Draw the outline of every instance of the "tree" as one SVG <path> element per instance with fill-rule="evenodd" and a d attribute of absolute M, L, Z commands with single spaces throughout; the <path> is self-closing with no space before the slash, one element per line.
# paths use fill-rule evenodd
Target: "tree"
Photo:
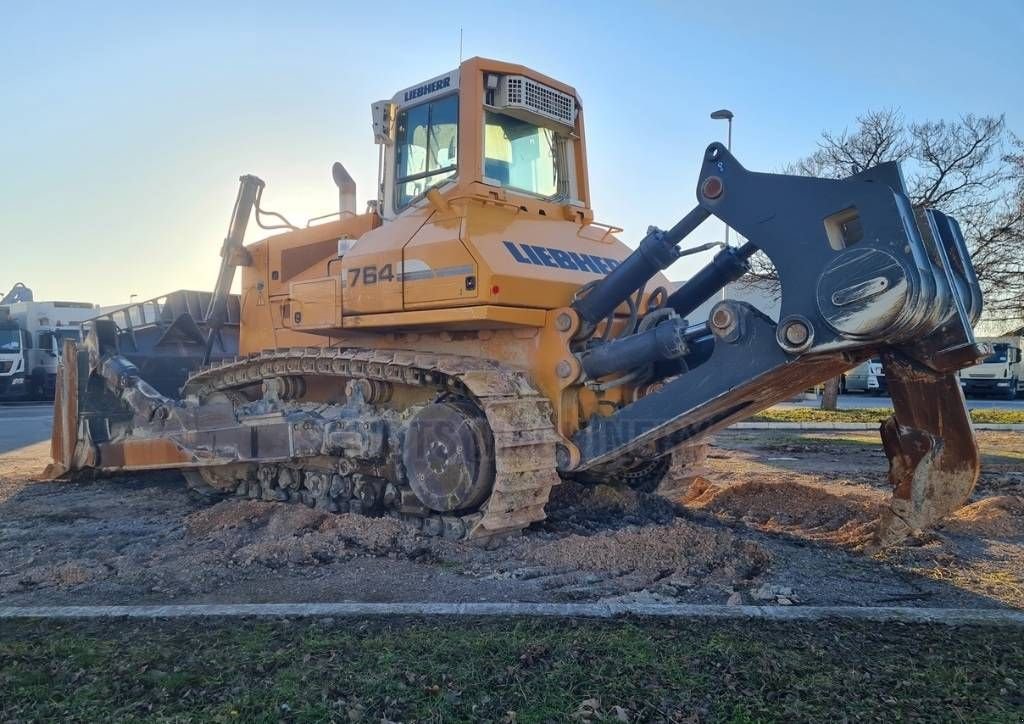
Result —
<path fill-rule="evenodd" d="M 815 152 L 783 169 L 788 173 L 841 179 L 886 161 L 902 162 L 911 201 L 915 206 L 938 209 L 959 220 L 985 299 L 984 326 L 997 334 L 1024 320 L 1024 143 L 1007 131 L 1003 116 L 965 115 L 954 121 L 945 120 L 907 123 L 897 109 L 872 111 L 856 119 L 856 128 L 836 134 L 824 131 Z M 771 263 L 762 253 L 752 259 L 753 277 L 778 291 L 778 278 Z M 822 405 L 833 401 L 839 384 L 837 380 L 827 383 Z"/>
<path fill-rule="evenodd" d="M 938 209 L 960 221 L 985 300 L 984 323 L 996 330 L 1024 320 L 1024 143 L 1007 131 L 1003 116 L 977 116 L 968 114 L 955 121 L 906 122 L 898 110 L 890 109 L 870 112 L 857 118 L 855 130 L 836 133 L 824 132 L 815 152 L 785 168 L 784 172 L 840 179 L 889 160 L 903 163 L 910 200 L 915 206 Z M 769 260 L 761 253 L 753 259 L 753 276 L 777 285 L 777 277 Z"/>

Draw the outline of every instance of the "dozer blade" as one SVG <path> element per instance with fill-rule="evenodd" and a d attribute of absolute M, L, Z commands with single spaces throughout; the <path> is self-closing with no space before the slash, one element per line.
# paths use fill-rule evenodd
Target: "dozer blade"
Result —
<path fill-rule="evenodd" d="M 63 346 L 62 361 L 58 366 L 55 390 L 51 439 L 51 454 L 52 462 L 44 472 L 44 476 L 50 478 L 67 477 L 71 471 L 84 467 L 89 461 L 76 460 L 79 432 L 79 378 L 88 376 L 87 358 L 82 360 L 85 364 L 85 370 L 79 363 L 79 350 L 76 341 L 66 339 Z"/>
<path fill-rule="evenodd" d="M 876 542 L 883 546 L 901 541 L 914 532 L 929 528 L 961 507 L 972 493 L 980 472 L 979 451 L 961 387 L 954 372 L 939 373 L 897 353 L 886 353 L 881 357 L 895 413 L 883 423 L 880 429 L 883 446 L 889 461 L 889 478 L 894 490 L 891 502 L 880 518 L 876 532 Z"/>
<path fill-rule="evenodd" d="M 178 408 L 178 403 L 163 396 L 139 377 L 137 368 L 126 359 L 116 354 L 116 336 L 111 321 L 90 322 L 90 332 L 83 343 L 65 340 L 56 383 L 51 444 L 52 463 L 43 474 L 51 478 L 72 477 L 77 473 L 90 473 L 94 470 L 148 469 L 191 466 L 198 461 L 169 437 L 160 437 L 159 432 L 173 433 L 181 428 L 172 412 Z M 145 423 L 152 429 L 141 435 L 121 434 L 133 424 Z"/>

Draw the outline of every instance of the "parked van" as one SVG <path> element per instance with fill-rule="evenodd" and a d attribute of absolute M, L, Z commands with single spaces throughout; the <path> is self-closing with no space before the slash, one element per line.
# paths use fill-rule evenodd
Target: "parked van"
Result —
<path fill-rule="evenodd" d="M 990 343 L 993 348 L 992 354 L 976 365 L 964 369 L 959 372 L 961 384 L 967 396 L 984 395 L 997 395 L 1011 400 L 1016 398 L 1024 383 L 1024 364 L 1022 364 L 1022 350 L 1024 338 L 1018 337 L 1001 337 L 978 340 Z"/>
<path fill-rule="evenodd" d="M 844 392 L 864 392 L 880 395 L 886 392 L 886 382 L 880 358 L 871 358 L 845 373 L 842 388 Z"/>

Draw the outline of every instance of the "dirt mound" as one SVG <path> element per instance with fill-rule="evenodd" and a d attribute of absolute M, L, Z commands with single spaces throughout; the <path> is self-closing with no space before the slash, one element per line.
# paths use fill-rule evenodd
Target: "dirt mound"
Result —
<path fill-rule="evenodd" d="M 725 579 L 748 578 L 765 569 L 769 561 L 768 553 L 756 544 L 739 540 L 728 530 L 715 530 L 676 519 L 671 525 L 660 527 L 630 528 L 586 536 L 571 535 L 534 548 L 529 552 L 530 560 L 549 566 L 598 571 L 637 571 L 649 574 L 673 574 L 704 578 L 709 576 Z"/>
<path fill-rule="evenodd" d="M 728 520 L 741 520 L 752 527 L 769 532 L 783 532 L 801 537 L 841 544 L 859 545 L 870 537 L 874 522 L 879 516 L 885 503 L 884 495 L 833 491 L 820 487 L 787 482 L 745 482 L 722 487 L 709 484 L 694 487 L 685 501 L 686 507 L 707 511 Z"/>
<path fill-rule="evenodd" d="M 230 499 L 186 516 L 185 525 L 188 536 L 216 541 L 229 550 L 233 561 L 239 565 L 262 564 L 273 568 L 289 564 L 308 565 L 349 557 L 360 552 L 378 555 L 401 554 L 408 558 L 422 554 L 422 547 L 415 544 L 416 531 L 391 518 L 373 518 L 349 514 L 331 514 L 303 506 Z"/>
<path fill-rule="evenodd" d="M 1024 497 L 1012 495 L 1004 495 L 983 499 L 966 506 L 958 511 L 947 521 L 945 529 L 950 532 L 977 536 L 985 538 L 1018 539 L 1024 538 Z"/>
<path fill-rule="evenodd" d="M 111 569 L 95 561 L 72 561 L 63 563 L 34 566 L 21 571 L 16 575 L 12 575 L 0 577 L 0 593 L 9 593 L 23 588 L 38 587 L 73 587 L 108 577 Z"/>
<path fill-rule="evenodd" d="M 567 480 L 553 489 L 546 511 L 549 526 L 562 530 L 566 528 L 580 532 L 590 532 L 621 527 L 627 525 L 668 524 L 676 517 L 678 510 L 671 502 L 657 495 L 636 490 L 623 486 L 601 485 L 585 485 Z"/>
<path fill-rule="evenodd" d="M 251 501 L 226 500 L 187 516 L 184 521 L 187 530 L 190 535 L 201 537 L 228 530 L 242 529 L 265 524 L 276 508 L 275 504 Z"/>

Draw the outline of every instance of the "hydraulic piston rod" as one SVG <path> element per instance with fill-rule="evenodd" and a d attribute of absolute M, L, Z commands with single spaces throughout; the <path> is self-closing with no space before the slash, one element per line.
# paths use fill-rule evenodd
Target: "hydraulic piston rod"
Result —
<path fill-rule="evenodd" d="M 238 262 L 236 256 L 243 248 L 245 232 L 249 218 L 265 182 L 253 175 L 245 175 L 239 178 L 240 184 L 227 235 L 224 240 L 221 251 L 221 264 L 214 290 L 206 314 L 205 321 L 210 328 L 204 360 L 204 365 L 209 363 L 215 337 L 225 322 L 227 314 L 226 305 Z"/>
<path fill-rule="evenodd" d="M 667 298 L 666 306 L 672 308 L 679 315 L 685 317 L 729 283 L 742 277 L 749 269 L 748 259 L 757 251 L 757 247 L 749 241 L 739 247 L 728 247 L 719 252 L 710 262 Z"/>
<path fill-rule="evenodd" d="M 666 268 L 681 256 L 677 246 L 679 242 L 699 226 L 711 213 L 698 205 L 669 230 L 663 231 L 652 227 L 637 249 L 573 305 L 583 322 L 582 329 L 587 333 L 638 289 L 642 287 L 654 274 Z"/>

